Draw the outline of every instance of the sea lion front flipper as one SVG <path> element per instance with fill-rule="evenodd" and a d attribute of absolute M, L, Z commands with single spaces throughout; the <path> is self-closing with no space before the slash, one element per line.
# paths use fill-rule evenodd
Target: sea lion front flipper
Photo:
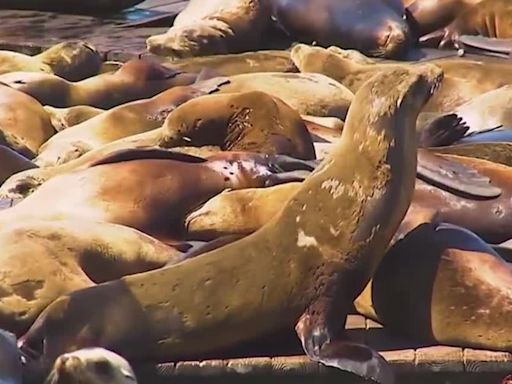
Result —
<path fill-rule="evenodd" d="M 501 57 L 508 57 L 512 52 L 512 39 L 504 39 L 490 38 L 482 36 L 465 35 L 461 35 L 458 39 L 460 43 L 462 43 L 463 47 L 468 46 L 466 47 L 474 48 L 480 51 L 484 54 L 487 52 L 494 56 L 494 55 L 498 55 Z"/>
<path fill-rule="evenodd" d="M 421 130 L 418 134 L 418 145 L 422 147 L 428 147 L 447 146 L 463 138 L 469 129 L 469 127 L 464 120 L 455 113 L 451 113 L 440 116 L 428 122 Z"/>
<path fill-rule="evenodd" d="M 418 154 L 417 177 L 438 187 L 454 193 L 460 193 L 478 198 L 495 198 L 501 195 L 502 191 L 501 189 L 491 184 L 491 180 L 487 177 L 479 173 L 476 169 L 453 160 L 433 153 L 425 149 L 418 149 Z"/>
<path fill-rule="evenodd" d="M 144 148 L 134 148 L 117 150 L 91 163 L 88 167 L 92 167 L 100 165 L 134 160 L 147 159 L 166 159 L 192 163 L 197 163 L 206 162 L 207 160 L 203 158 L 183 153 L 161 148 L 151 147 Z"/>
<path fill-rule="evenodd" d="M 210 94 L 219 91 L 221 86 L 230 83 L 230 78 L 226 76 L 219 76 L 215 77 L 206 79 L 197 80 L 196 78 L 196 82 L 190 86 L 200 91 Z"/>
<path fill-rule="evenodd" d="M 265 184 L 265 187 L 268 187 L 280 184 L 291 182 L 300 182 L 305 180 L 311 173 L 311 171 L 303 170 L 296 170 L 294 171 L 276 173 L 269 176 Z"/>
<path fill-rule="evenodd" d="M 333 302 L 338 302 L 323 296 L 307 308 L 297 323 L 295 328 L 304 350 L 310 359 L 331 367 L 355 374 L 365 379 L 370 379 L 380 384 L 394 384 L 394 374 L 386 360 L 374 350 L 364 345 L 350 341 L 345 338 L 344 325 L 345 321 L 339 316 L 340 312 L 338 306 L 334 306 Z M 329 309 L 333 307 L 337 308 L 334 312 Z"/>
<path fill-rule="evenodd" d="M 281 170 L 286 172 L 289 171 L 303 170 L 312 171 L 320 164 L 321 160 L 305 160 L 299 159 L 291 156 L 278 154 L 276 155 L 271 155 L 271 163 Z"/>

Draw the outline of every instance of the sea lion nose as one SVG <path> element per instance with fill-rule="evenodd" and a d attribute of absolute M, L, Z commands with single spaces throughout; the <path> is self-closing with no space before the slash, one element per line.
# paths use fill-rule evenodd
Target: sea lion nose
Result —
<path fill-rule="evenodd" d="M 55 367 L 56 371 L 61 373 L 64 371 L 71 370 L 69 369 L 75 368 L 80 365 L 80 360 L 77 356 L 61 355 L 57 360 L 55 364 Z"/>

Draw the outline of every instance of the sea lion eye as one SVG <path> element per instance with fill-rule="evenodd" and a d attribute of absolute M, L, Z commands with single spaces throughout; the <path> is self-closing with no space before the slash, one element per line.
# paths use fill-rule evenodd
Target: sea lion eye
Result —
<path fill-rule="evenodd" d="M 94 363 L 93 367 L 97 374 L 104 376 L 109 376 L 111 375 L 113 370 L 111 365 L 109 361 L 105 360 L 101 360 L 94 362 Z"/>

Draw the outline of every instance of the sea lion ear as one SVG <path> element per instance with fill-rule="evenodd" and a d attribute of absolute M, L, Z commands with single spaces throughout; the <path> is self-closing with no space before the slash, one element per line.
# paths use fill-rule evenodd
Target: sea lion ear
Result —
<path fill-rule="evenodd" d="M 492 180 L 482 174 L 475 169 L 467 165 L 460 163 L 453 159 L 434 154 L 426 149 L 418 149 L 418 155 L 417 176 L 424 181 L 455 194 L 460 194 L 475 198 L 495 198 L 501 195 L 502 190 L 492 184 Z"/>

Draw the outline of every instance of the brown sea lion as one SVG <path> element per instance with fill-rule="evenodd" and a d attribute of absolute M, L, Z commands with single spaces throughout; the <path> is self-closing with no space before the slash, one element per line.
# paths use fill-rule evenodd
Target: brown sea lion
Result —
<path fill-rule="evenodd" d="M 218 71 L 221 75 L 230 76 L 248 73 L 263 72 L 297 72 L 297 69 L 291 60 L 289 51 L 271 50 L 264 50 L 262 51 L 248 52 L 236 54 L 228 54 L 203 56 L 174 60 L 169 63 L 172 68 L 186 72 L 200 72 L 204 67 Z M 163 61 L 162 64 L 167 65 Z"/>
<path fill-rule="evenodd" d="M 61 355 L 55 362 L 51 372 L 45 382 L 45 384 L 73 384 L 77 383 L 84 384 L 137 384 L 137 379 L 133 370 L 129 363 L 121 356 L 111 351 L 101 348 L 86 348 Z"/>
<path fill-rule="evenodd" d="M 336 81 L 324 75 L 315 73 L 288 73 L 266 72 L 260 73 L 243 74 L 229 77 L 230 81 L 220 87 L 220 93 L 227 93 L 257 91 L 265 92 L 282 100 L 301 114 L 317 116 L 330 116 L 345 119 L 347 111 L 354 96 L 352 92 Z"/>
<path fill-rule="evenodd" d="M 8 178 L 17 173 L 21 172 L 25 170 L 37 168 L 37 165 L 23 156 L 6 146 L 0 145 L 0 185 L 4 183 Z"/>
<path fill-rule="evenodd" d="M 65 220 L 53 221 L 25 218 L 22 222 L 12 223 L 0 231 L 0 241 L 2 245 L 2 256 L 0 260 L 1 291 L 0 298 L 0 327 L 20 335 L 24 333 L 42 310 L 60 295 L 99 283 L 116 279 L 122 276 L 154 269 L 183 260 L 182 253 L 176 249 L 162 243 L 134 229 L 114 224 L 76 220 Z"/>
<path fill-rule="evenodd" d="M 132 59 L 115 72 L 102 74 L 77 82 L 70 82 L 54 75 L 31 72 L 14 72 L 0 75 L 0 82 L 30 95 L 43 104 L 61 108 L 79 105 L 87 105 L 107 109 L 128 102 L 153 96 L 173 86 L 192 84 L 198 75 L 182 73 L 148 60 Z"/>
<path fill-rule="evenodd" d="M 42 72 L 56 75 L 70 81 L 78 81 L 98 74 L 100 68 L 102 63 L 102 58 L 95 48 L 88 44 L 82 41 L 67 41 L 55 45 L 34 56 L 30 56 L 16 52 L 10 51 L 0 51 L 0 74 L 11 72 Z"/>
<path fill-rule="evenodd" d="M 478 60 L 442 58 L 428 61 L 438 66 L 444 71 L 443 83 L 439 90 L 424 108 L 422 112 L 450 112 L 455 108 L 472 99 L 484 93 L 512 83 L 512 68 L 507 62 L 486 62 Z M 400 67 L 421 65 L 421 63 L 408 63 L 402 62 L 365 64 L 360 61 L 344 57 L 333 50 L 327 50 L 322 48 L 298 44 L 291 51 L 291 57 L 295 64 L 301 72 L 310 72 L 321 73 L 330 77 L 349 88 L 352 92 L 356 92 L 369 77 L 384 70 L 388 70 Z"/>
<path fill-rule="evenodd" d="M 445 27 L 449 24 L 466 10 L 476 4 L 483 0 L 412 0 L 406 6 L 410 17 L 409 22 L 413 22 L 413 29 L 417 36 L 422 36 Z"/>
<path fill-rule="evenodd" d="M 49 106 L 45 106 L 44 108 L 49 115 L 51 123 L 57 132 L 59 132 L 70 127 L 81 123 L 104 112 L 106 110 L 85 105 L 76 106 L 67 108 L 57 108 Z"/>
<path fill-rule="evenodd" d="M 16 336 L 9 332 L 0 329 L 0 383 L 11 384 L 22 384 L 22 357 L 16 343 Z"/>
<path fill-rule="evenodd" d="M 359 312 L 383 324 L 386 328 L 402 335 L 410 336 L 417 340 L 461 347 L 497 350 L 512 351 L 512 339 L 509 322 L 512 299 L 510 289 L 512 282 L 512 267 L 499 257 L 493 249 L 477 236 L 464 228 L 442 223 L 437 225 L 425 224 L 418 227 L 393 246 L 384 258 L 364 293 L 354 303 Z"/>
<path fill-rule="evenodd" d="M 304 170 L 303 162 L 284 157 L 250 153 L 229 152 L 206 160 L 199 158 L 157 149 L 143 150 L 133 150 L 116 152 L 83 170 L 57 176 L 46 182 L 35 192 L 15 206 L 1 213 L 0 220 L 4 223 L 14 217 L 37 217 L 51 219 L 59 219 L 73 217 L 89 220 L 120 224 L 135 228 L 164 241 L 181 240 L 183 233 L 183 218 L 192 209 L 227 188 L 234 189 L 272 185 L 288 181 L 300 180 L 305 177 L 294 173 L 283 173 L 282 168 L 286 163 L 297 164 Z M 50 200 L 56 202 L 50 205 L 43 203 Z M 306 166 L 310 171 L 314 167 Z M 34 211 L 36 205 L 41 207 Z"/>
<path fill-rule="evenodd" d="M 449 146 L 436 148 L 432 150 L 438 153 L 449 154 L 482 159 L 512 167 L 512 142 L 483 142 L 479 143 L 457 144 Z"/>
<path fill-rule="evenodd" d="M 371 56 L 386 57 L 400 56 L 409 46 L 409 28 L 403 18 L 405 14 L 404 7 L 400 3 L 398 8 L 383 0 L 361 0 L 356 2 L 350 1 L 328 0 L 271 0 L 273 11 L 278 23 L 287 33 L 300 42 L 309 43 L 315 42 L 321 46 L 328 46 L 333 45 L 349 49 L 355 49 Z"/>
<path fill-rule="evenodd" d="M 85 343 L 115 350 L 130 359 L 172 360 L 197 355 L 293 326 L 299 320 L 296 328 L 305 351 L 312 359 L 385 383 L 392 382 L 391 374 L 379 355 L 364 346 L 339 342 L 344 326 L 343 319 L 353 300 L 368 281 L 386 246 L 406 212 L 413 192 L 416 159 L 414 122 L 420 109 L 430 96 L 442 75 L 435 66 L 423 66 L 416 71 L 398 70 L 373 78 L 358 93 L 348 114 L 344 133 L 335 150 L 301 186 L 299 190 L 275 217 L 260 230 L 247 237 L 178 265 L 100 285 L 63 296 L 50 305 L 20 342 L 21 349 L 41 350 L 50 362 L 63 352 L 79 348 Z M 116 327 L 107 327 L 118 317 L 131 318 L 131 322 L 118 322 Z"/>
<path fill-rule="evenodd" d="M 270 7 L 267 1 L 263 0 L 210 0 L 207 4 L 200 0 L 190 0 L 184 10 L 178 14 L 171 28 L 164 34 L 152 36 L 147 39 L 147 48 L 149 52 L 159 55 L 180 58 L 218 54 L 237 53 L 250 50 L 257 50 L 260 40 L 270 21 Z"/>
<path fill-rule="evenodd" d="M 22 153 L 27 153 L 22 149 L 27 148 L 33 153 L 37 153 L 40 146 L 56 133 L 45 110 L 39 102 L 30 96 L 6 86 L 0 84 L 0 131 L 4 134 L 5 141 L 2 145 L 6 144 L 11 148 Z"/>
<path fill-rule="evenodd" d="M 104 112 L 83 122 L 56 134 L 41 147 L 38 155 L 34 161 L 40 166 L 54 166 L 77 158 L 89 151 L 119 139 L 149 131 L 161 127 L 167 117 L 175 108 L 191 99 L 217 91 L 220 85 L 228 81 L 227 78 L 217 78 L 189 86 L 178 86 L 167 90 L 151 98 L 139 100 L 124 104 Z"/>

